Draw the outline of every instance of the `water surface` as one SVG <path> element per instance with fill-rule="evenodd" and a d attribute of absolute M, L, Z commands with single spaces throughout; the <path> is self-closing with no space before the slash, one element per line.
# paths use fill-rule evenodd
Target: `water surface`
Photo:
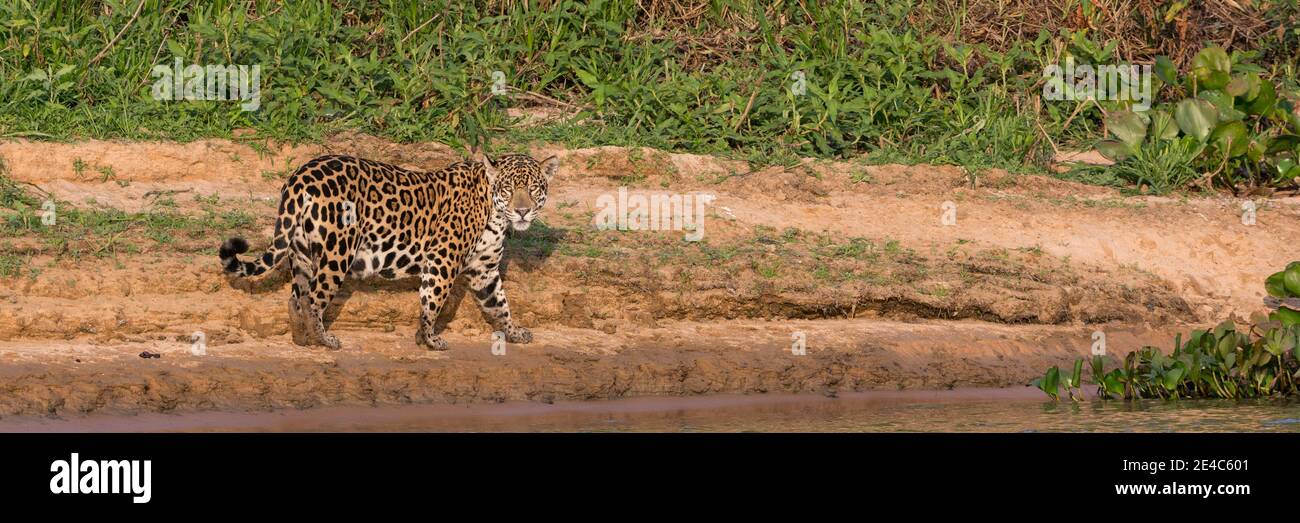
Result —
<path fill-rule="evenodd" d="M 728 395 L 693 397 L 655 397 L 605 401 L 455 405 L 417 405 L 374 407 L 341 407 L 263 412 L 207 412 L 168 414 L 71 416 L 63 418 L 0 418 L 0 431 L 119 431 L 228 431 L 527 432 L 1023 432 L 1028 431 L 1063 432 L 1300 432 L 1300 400 L 1239 401 L 1217 400 L 1050 402 L 1036 388 L 1005 389 L 959 389 L 948 391 L 884 391 L 844 394 L 834 398 L 815 395 Z"/>

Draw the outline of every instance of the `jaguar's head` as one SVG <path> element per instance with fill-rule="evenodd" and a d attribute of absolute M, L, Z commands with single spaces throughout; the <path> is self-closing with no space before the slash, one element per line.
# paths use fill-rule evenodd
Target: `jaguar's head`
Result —
<path fill-rule="evenodd" d="M 527 230 L 546 202 L 549 182 L 558 170 L 560 160 L 554 155 L 540 162 L 527 155 L 513 154 L 491 159 L 482 155 L 480 159 L 493 183 L 492 199 L 496 212 L 504 218 L 516 232 Z"/>

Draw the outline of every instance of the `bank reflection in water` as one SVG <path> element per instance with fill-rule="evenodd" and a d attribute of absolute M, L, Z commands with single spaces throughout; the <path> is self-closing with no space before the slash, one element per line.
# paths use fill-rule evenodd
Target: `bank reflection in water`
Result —
<path fill-rule="evenodd" d="M 946 391 L 886 391 L 844 394 L 834 398 L 815 395 L 746 395 L 646 398 L 586 402 L 481 404 L 468 406 L 424 405 L 381 407 L 342 407 L 255 413 L 202 412 L 197 413 L 75 417 L 54 420 L 11 418 L 0 420 L 0 431 L 245 431 L 520 432 L 593 432 L 616 431 L 667 432 L 1017 432 L 1029 431 L 1104 432 L 1286 431 L 1300 433 L 1300 402 L 1204 400 L 1121 402 L 1051 402 L 1035 388 L 961 389 Z"/>

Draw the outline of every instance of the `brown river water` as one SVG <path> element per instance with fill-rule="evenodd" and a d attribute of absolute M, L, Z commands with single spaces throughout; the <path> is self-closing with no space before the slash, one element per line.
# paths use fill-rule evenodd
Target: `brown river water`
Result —
<path fill-rule="evenodd" d="M 1034 388 L 1003 389 L 958 389 L 947 391 L 881 391 L 845 394 L 833 398 L 807 395 L 728 395 L 689 397 L 654 397 L 584 402 L 382 406 L 378 407 L 340 407 L 262 412 L 208 412 L 44 418 L 0 418 L 0 432 L 151 432 L 155 431 L 240 432 L 738 432 L 1252 432 L 1300 432 L 1300 401 L 1239 401 L 1200 400 L 1124 402 L 1120 401 L 1052 402 Z"/>

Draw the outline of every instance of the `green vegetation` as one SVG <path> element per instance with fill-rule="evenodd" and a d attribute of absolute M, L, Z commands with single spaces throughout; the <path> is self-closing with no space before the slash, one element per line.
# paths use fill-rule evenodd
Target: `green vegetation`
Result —
<path fill-rule="evenodd" d="M 228 211 L 208 210 L 204 215 L 192 216 L 169 211 L 154 211 L 130 213 L 110 208 L 76 208 L 64 201 L 56 205 L 57 219 L 54 224 L 46 225 L 32 208 L 19 208 L 17 212 L 0 215 L 0 237 L 14 238 L 32 235 L 40 239 L 55 252 L 69 252 L 75 256 L 85 253 L 84 249 L 68 246 L 89 241 L 98 243 L 97 247 L 90 250 L 91 254 L 100 255 L 115 252 L 120 240 L 131 240 L 131 234 L 139 234 L 158 243 L 170 243 L 177 233 L 187 237 L 208 239 L 212 234 L 240 230 L 248 230 L 254 222 L 253 216 L 243 211 Z"/>
<path fill-rule="evenodd" d="M 1260 76 L 1261 69 L 1217 47 L 1207 47 L 1196 55 L 1189 74 L 1180 78 L 1174 64 L 1166 57 L 1158 57 L 1155 62 L 1156 80 L 1177 94 L 1176 101 L 1145 109 L 1134 107 L 1115 107 L 1104 118 L 1112 138 L 1097 143 L 1097 150 L 1119 163 L 1109 169 L 1124 181 L 1148 185 L 1159 192 L 1183 188 L 1195 182 L 1207 187 L 1212 184 L 1249 190 L 1261 186 L 1291 186 L 1300 175 L 1300 115 L 1292 101 L 1279 98 L 1274 82 Z"/>
<path fill-rule="evenodd" d="M 221 205 L 217 196 L 194 196 L 204 209 L 202 215 L 188 215 L 177 211 L 174 199 L 159 199 L 150 210 L 142 212 L 126 212 L 120 209 L 104 207 L 91 202 L 84 206 L 34 195 L 33 188 L 26 187 L 8 177 L 4 167 L 0 163 L 0 239 L 6 239 L 0 251 L 0 276 L 16 276 L 26 263 L 11 240 L 37 239 L 40 247 L 29 247 L 29 252 L 39 250 L 61 256 L 65 254 L 75 258 L 85 255 L 108 256 L 120 251 L 138 252 L 145 239 L 157 244 L 171 245 L 178 237 L 201 241 L 203 250 L 210 250 L 219 236 L 236 231 L 248 232 L 256 222 L 255 218 L 247 212 Z"/>
<path fill-rule="evenodd" d="M 1106 358 L 1096 355 L 1090 360 L 1091 378 L 1100 398 L 1120 397 L 1126 399 L 1155 398 L 1251 398 L 1277 396 L 1294 396 L 1300 393 L 1300 314 L 1295 308 L 1295 302 L 1282 301 L 1282 305 L 1266 319 L 1241 332 L 1231 320 L 1224 322 L 1211 331 L 1194 330 L 1184 344 L 1181 335 L 1177 336 L 1171 353 L 1165 356 L 1159 348 L 1148 346 L 1128 354 L 1120 367 L 1105 371 Z M 1075 393 L 1082 387 L 1083 359 L 1077 359 L 1070 374 L 1063 374 L 1057 366 L 1050 367 L 1043 378 L 1034 379 L 1033 384 L 1054 399 L 1058 399 L 1062 385 L 1072 400 L 1078 401 L 1084 395 Z M 1286 270 L 1270 276 L 1265 284 L 1268 293 L 1279 300 L 1300 297 L 1300 262 L 1291 262 Z"/>
<path fill-rule="evenodd" d="M 7 278 L 21 275 L 25 266 L 27 265 L 27 260 L 14 253 L 12 245 L 8 244 L 0 244 L 0 274 L 0 278 Z"/>
<path fill-rule="evenodd" d="M 1041 100 L 1043 66 L 1072 57 L 1082 64 L 1151 59 L 1153 51 L 1175 55 L 1174 62 L 1191 70 L 1198 66 L 1177 52 L 1210 40 L 1246 46 L 1259 65 L 1248 73 L 1273 81 L 1279 101 L 1294 94 L 1297 1 L 1283 0 L 1223 10 L 1218 6 L 1138 0 L 1128 9 L 1102 9 L 1089 0 L 914 2 L 763 2 L 716 0 L 697 7 L 667 0 L 582 2 L 541 0 L 273 2 L 269 0 L 77 0 L 53 3 L 18 0 L 0 5 L 0 127 L 0 136 L 63 139 L 79 137 L 187 140 L 231 136 L 238 129 L 255 129 L 255 137 L 307 142 L 338 131 L 357 130 L 401 141 L 475 142 L 486 134 L 512 142 L 544 140 L 571 145 L 645 145 L 667 150 L 728 154 L 762 163 L 793 164 L 797 156 L 840 157 L 867 155 L 870 161 L 950 163 L 979 168 L 998 167 L 1018 172 L 1043 170 L 1058 147 L 1090 147 L 1101 135 L 1103 109 L 1091 103 Z M 261 65 L 261 105 L 257 111 L 242 111 L 238 102 L 154 100 L 154 65 Z M 1148 163 L 1111 179 L 1146 183 L 1152 172 L 1189 152 L 1143 151 Z M 562 117 L 539 125 L 522 126 L 506 110 L 519 109 L 551 109 Z"/>

